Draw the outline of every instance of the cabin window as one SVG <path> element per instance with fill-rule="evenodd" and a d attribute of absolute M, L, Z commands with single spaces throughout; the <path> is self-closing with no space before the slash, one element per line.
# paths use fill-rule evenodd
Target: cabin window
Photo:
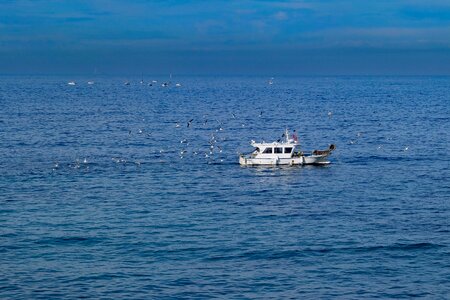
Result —
<path fill-rule="evenodd" d="M 286 147 L 285 150 L 284 154 L 285 153 L 289 153 L 289 155 L 292 151 L 292 147 Z"/>
<path fill-rule="evenodd" d="M 263 153 L 267 153 L 271 154 L 272 152 L 272 148 L 266 148 Z"/>
<path fill-rule="evenodd" d="M 274 153 L 283 153 L 283 148 L 279 147 L 275 147 L 277 148 L 274 148 Z"/>

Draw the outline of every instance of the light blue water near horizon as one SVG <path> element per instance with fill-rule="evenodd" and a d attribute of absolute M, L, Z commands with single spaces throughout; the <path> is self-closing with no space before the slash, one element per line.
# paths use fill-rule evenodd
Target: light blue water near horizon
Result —
<path fill-rule="evenodd" d="M 450 196 L 450 120 L 449 77 L 277 77 L 270 86 L 266 77 L 174 77 L 182 86 L 160 87 L 163 77 L 146 78 L 143 86 L 136 77 L 125 87 L 123 78 L 0 76 L 0 297 L 44 299 L 59 298 L 224 298 L 231 299 L 254 298 L 421 298 L 444 299 L 450 295 Z M 331 143 L 338 145 L 329 166 L 249 168 L 239 166 L 237 153 L 250 151 L 249 140 L 276 141 L 287 127 L 298 130 L 303 150 L 326 148 Z M 76 80 L 77 86 L 67 86 L 68 80 Z M 159 81 L 152 86 L 146 85 L 152 78 Z M 216 142 L 210 155 L 212 136 Z"/>

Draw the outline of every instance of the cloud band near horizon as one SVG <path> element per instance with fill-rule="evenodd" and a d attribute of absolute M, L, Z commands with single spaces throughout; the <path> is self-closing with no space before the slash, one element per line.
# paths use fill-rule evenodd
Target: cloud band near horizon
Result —
<path fill-rule="evenodd" d="M 43 1 L 19 0 L 0 2 L 0 67 L 3 73 L 34 72 L 43 73 L 62 72 L 89 72 L 93 65 L 108 72 L 131 72 L 134 65 L 156 70 L 177 69 L 184 73 L 221 72 L 254 73 L 263 72 L 292 73 L 297 69 L 301 73 L 347 73 L 450 74 L 450 2 L 437 0 L 423 1 L 379 1 L 367 3 L 352 1 L 189 1 L 108 1 L 104 0 L 82 1 Z M 409 64 L 416 62 L 416 69 Z M 264 68 L 257 66 L 264 62 Z"/>

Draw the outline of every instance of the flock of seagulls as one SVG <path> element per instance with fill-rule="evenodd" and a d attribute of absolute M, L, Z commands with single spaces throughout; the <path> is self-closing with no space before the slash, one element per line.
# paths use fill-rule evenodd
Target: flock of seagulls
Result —
<path fill-rule="evenodd" d="M 179 141 L 179 146 L 178 150 L 174 149 L 160 149 L 155 152 L 159 158 L 166 157 L 172 159 L 177 156 L 181 159 L 183 159 L 189 156 L 203 158 L 209 163 L 213 161 L 218 161 L 223 162 L 226 156 L 222 155 L 224 146 L 219 143 L 226 141 L 226 138 L 220 136 L 220 133 L 223 132 L 225 127 L 223 122 L 219 120 L 208 120 L 204 114 L 203 119 L 197 120 L 190 118 L 183 122 L 175 122 L 174 127 L 181 133 L 185 130 L 196 130 L 199 126 L 203 126 L 202 130 L 208 128 L 211 130 L 205 144 L 194 146 L 198 141 L 189 141 L 188 137 L 182 137 Z M 113 157 L 112 160 L 115 164 L 126 165 L 131 164 L 140 167 L 142 162 L 137 160 L 133 161 L 118 157 Z M 74 162 L 69 164 L 70 168 L 79 169 L 83 167 L 88 170 L 89 164 L 87 158 L 82 159 L 78 158 Z M 356 145 L 363 137 L 363 132 L 357 132 L 355 138 L 349 140 L 348 145 Z M 157 85 L 159 81 L 153 80 L 147 83 L 143 79 L 138 82 L 142 85 L 146 84 L 149 86 Z M 174 84 L 170 81 L 161 82 L 160 87 L 167 87 Z M 263 118 L 264 112 L 260 109 L 254 117 Z M 326 115 L 328 119 L 332 119 L 334 115 L 332 111 L 326 111 Z M 53 166 L 53 170 L 61 169 L 61 164 L 57 161 Z M 144 130 L 141 128 L 134 132 L 140 135 L 144 135 Z M 238 122 L 236 113 L 231 113 L 231 119 Z M 269 86 L 274 84 L 274 79 L 272 76 L 268 81 Z M 75 81 L 70 81 L 66 84 L 73 86 L 77 84 Z M 244 122 L 239 122 L 241 128 L 248 127 Z M 405 146 L 401 151 L 405 152 L 409 150 L 409 146 Z M 125 86 L 131 85 L 131 81 L 124 81 Z M 88 81 L 87 85 L 93 85 L 95 81 Z M 174 87 L 181 87 L 181 83 L 175 83 Z M 380 145 L 376 148 L 379 150 L 383 149 L 383 145 Z M 128 135 L 132 136 L 132 131 L 128 130 Z M 146 133 L 146 137 L 151 137 L 150 133 Z"/>
<path fill-rule="evenodd" d="M 171 80 L 170 81 L 166 81 L 161 83 L 161 86 L 164 87 L 168 87 L 173 84 L 172 83 Z M 148 81 L 147 85 L 150 86 L 156 85 L 158 82 L 157 80 L 153 80 L 149 82 Z M 271 77 L 268 82 L 269 85 L 273 85 L 274 83 L 274 77 Z M 77 85 L 78 84 L 74 81 L 70 81 L 66 84 L 73 86 Z M 124 84 L 126 86 L 132 85 L 130 81 L 125 81 Z M 92 85 L 96 82 L 92 81 L 88 81 L 87 83 L 88 85 Z M 175 83 L 175 87 L 180 87 L 183 85 L 180 83 Z M 139 82 L 141 85 L 145 84 L 145 82 L 142 78 Z M 173 79 L 172 78 L 172 74 L 170 74 L 170 79 Z"/>
<path fill-rule="evenodd" d="M 165 82 L 161 83 L 161 86 L 164 87 L 168 87 L 172 85 L 172 82 L 168 81 L 169 82 Z M 156 85 L 158 82 L 156 80 L 152 80 L 146 85 L 151 86 Z M 73 85 L 71 86 L 77 85 L 76 81 L 70 81 L 66 83 L 68 84 L 66 85 Z M 131 83 L 130 81 L 126 81 L 122 84 L 125 85 L 131 85 Z M 93 81 L 88 81 L 87 84 L 90 85 L 92 85 L 96 83 Z M 175 83 L 175 87 L 180 87 L 182 86 L 181 83 Z M 140 84 L 145 84 L 145 82 L 141 81 L 140 80 Z"/>
<path fill-rule="evenodd" d="M 168 87 L 172 85 L 172 82 L 170 81 L 166 82 L 162 82 L 161 85 L 163 87 Z M 155 85 L 159 82 L 155 80 L 153 80 L 149 82 L 146 84 L 149 86 L 151 86 Z M 68 84 L 67 85 L 73 86 L 77 85 L 77 82 L 75 81 L 70 81 L 66 83 Z M 123 84 L 126 86 L 132 85 L 130 81 L 125 81 Z M 88 81 L 87 84 L 89 85 L 93 85 L 96 83 L 93 81 Z M 180 83 L 175 83 L 174 86 L 176 87 L 180 87 L 183 85 Z M 145 83 L 142 79 L 140 82 L 141 85 L 145 84 Z"/>
<path fill-rule="evenodd" d="M 178 137 L 181 133 L 182 138 L 179 142 L 180 147 L 177 153 L 180 159 L 182 159 L 188 155 L 203 157 L 210 163 L 217 161 L 222 162 L 226 159 L 222 156 L 223 150 L 222 145 L 218 144 L 227 140 L 225 137 L 221 137 L 220 135 L 224 130 L 223 122 L 216 119 L 216 122 L 209 122 L 209 124 L 205 114 L 202 120 L 196 121 L 192 118 L 186 121 L 184 126 L 182 126 L 183 122 L 176 122 L 174 126 L 178 131 Z M 196 140 L 191 143 L 187 136 L 192 137 L 192 133 L 197 129 L 201 129 L 203 132 L 205 129 L 209 130 L 207 141 L 200 139 L 201 141 Z M 164 152 L 161 148 L 160 153 Z M 198 126 L 194 126 L 195 123 Z M 184 131 L 186 130 L 191 132 Z"/>
<path fill-rule="evenodd" d="M 187 158 L 191 159 L 197 157 L 201 160 L 205 160 L 208 164 L 215 163 L 223 163 L 226 159 L 226 155 L 224 155 L 224 147 L 221 143 L 227 142 L 227 138 L 219 136 L 224 130 L 224 123 L 217 119 L 209 123 L 205 115 L 203 120 L 196 121 L 192 118 L 184 122 L 176 122 L 174 127 L 183 137 L 179 141 L 178 151 L 173 144 L 166 148 L 165 147 L 152 152 L 160 161 L 173 162 L 177 156 L 180 160 Z M 62 168 L 62 166 L 67 166 L 72 169 L 88 171 L 91 162 L 86 158 L 77 158 L 73 163 L 63 164 L 59 162 L 55 162 L 52 168 L 53 172 Z M 206 129 L 201 127 L 208 126 L 209 132 L 207 142 L 191 141 L 185 136 L 189 134 L 184 130 Z M 112 157 L 111 160 L 115 165 L 124 166 L 130 166 L 141 167 L 143 161 L 134 159 L 127 159 L 119 157 Z M 349 140 L 349 145 L 357 144 L 359 140 L 365 135 L 361 132 L 356 132 L 355 139 Z M 146 133 L 141 127 L 134 131 L 134 133 L 140 135 L 146 134 L 147 137 L 151 137 L 151 133 Z M 405 146 L 401 151 L 405 152 L 409 150 L 410 146 Z M 237 117 L 235 113 L 231 113 L 231 118 L 236 119 Z M 261 110 L 257 115 L 259 118 L 264 114 Z M 376 149 L 381 150 L 384 145 L 379 145 Z M 130 129 L 127 134 L 132 137 L 132 132 Z M 245 128 L 245 123 L 241 125 Z M 387 138 L 389 141 L 393 138 Z"/>

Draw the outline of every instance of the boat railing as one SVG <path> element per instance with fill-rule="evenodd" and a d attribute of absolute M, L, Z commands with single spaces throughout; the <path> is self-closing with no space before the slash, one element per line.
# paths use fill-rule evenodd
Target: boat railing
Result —
<path fill-rule="evenodd" d="M 241 153 L 240 156 L 247 157 L 252 157 L 252 158 L 256 157 L 258 153 L 256 153 L 253 151 L 251 152 L 245 153 Z"/>
<path fill-rule="evenodd" d="M 294 152 L 293 157 L 300 157 L 305 155 L 306 153 L 306 155 L 310 154 L 310 152 L 300 151 L 296 152 Z"/>

